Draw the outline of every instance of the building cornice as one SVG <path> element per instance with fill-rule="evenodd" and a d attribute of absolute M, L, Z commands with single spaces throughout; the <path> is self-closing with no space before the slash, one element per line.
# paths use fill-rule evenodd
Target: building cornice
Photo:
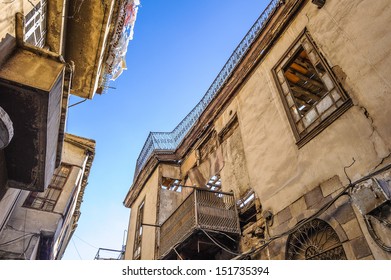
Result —
<path fill-rule="evenodd" d="M 175 150 L 166 151 L 166 158 L 168 153 L 172 159 L 177 161 L 183 158 L 194 146 L 202 135 L 213 123 L 221 114 L 235 96 L 254 70 L 268 53 L 283 32 L 303 6 L 309 0 L 287 0 L 277 8 L 266 21 L 264 27 L 234 70 L 213 100 L 208 105 Z M 155 169 L 159 162 L 159 158 L 164 160 L 162 151 L 154 150 L 142 169 L 138 173 L 136 169 L 134 181 L 124 201 L 125 207 L 130 207 L 139 193 L 140 193 L 151 173 Z"/>

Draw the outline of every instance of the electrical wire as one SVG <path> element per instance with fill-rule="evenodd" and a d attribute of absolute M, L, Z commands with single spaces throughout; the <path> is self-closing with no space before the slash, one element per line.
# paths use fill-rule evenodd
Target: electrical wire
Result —
<path fill-rule="evenodd" d="M 229 253 L 237 256 L 242 255 L 239 253 L 237 253 L 230 250 L 221 244 L 219 243 L 210 236 L 205 230 L 201 229 L 201 231 L 203 231 L 206 236 L 216 245 L 225 251 Z"/>
<path fill-rule="evenodd" d="M 26 234 L 22 236 L 20 236 L 16 238 L 0 244 L 0 246 L 3 246 L 11 244 L 14 242 L 15 242 L 19 240 L 28 237 L 26 236 L 37 235 L 33 233 L 29 233 L 31 234 Z"/>
<path fill-rule="evenodd" d="M 238 241 L 236 240 L 227 234 L 226 233 L 213 230 L 208 229 L 209 232 L 218 233 L 218 234 L 222 234 L 234 242 Z"/>
<path fill-rule="evenodd" d="M 370 235 L 379 247 L 381 247 L 384 251 L 389 252 L 391 252 L 391 246 L 386 245 L 376 233 L 371 221 L 369 220 L 372 218 L 379 220 L 379 222 L 384 224 L 388 227 L 391 228 L 391 223 L 388 221 L 374 217 L 370 215 L 363 215 L 364 219 L 365 222 L 368 229 L 368 231 Z"/>
<path fill-rule="evenodd" d="M 306 223 L 316 218 L 325 211 L 341 197 L 345 195 L 349 195 L 348 191 L 356 185 L 373 177 L 391 168 L 391 163 L 378 170 L 365 176 L 358 180 L 352 183 L 351 182 L 335 197 L 329 202 L 324 205 L 317 211 L 314 214 L 307 218 L 302 220 L 296 224 L 293 228 L 280 234 L 270 237 L 270 239 L 260 246 L 243 253 L 233 259 L 243 259 L 255 254 L 267 247 L 271 242 L 277 239 L 290 234 L 294 232 Z M 388 251 L 388 246 L 384 246 Z M 350 167 L 354 164 L 352 164 L 347 167 Z M 345 172 L 345 167 L 344 170 Z M 349 176 L 348 179 L 349 181 Z M 371 231 L 370 232 L 371 235 Z"/>
<path fill-rule="evenodd" d="M 79 252 L 75 243 L 73 239 L 71 239 L 77 253 L 80 259 L 81 261 L 82 259 L 82 258 Z"/>
<path fill-rule="evenodd" d="M 355 163 L 355 159 L 353 157 L 352 159 L 353 160 L 352 162 L 349 166 L 345 166 L 344 169 L 345 176 L 346 176 L 349 182 L 349 184 L 351 184 L 351 180 L 346 171 L 346 169 L 350 168 Z"/>
<path fill-rule="evenodd" d="M 35 234 L 31 236 L 29 241 L 26 247 L 22 253 L 19 255 L 21 256 L 25 257 L 23 258 L 26 259 L 26 255 L 25 255 L 27 251 L 30 246 L 31 242 L 34 237 L 38 236 L 38 234 Z"/>
<path fill-rule="evenodd" d="M 92 245 L 89 243 L 85 241 L 79 237 L 75 234 L 73 235 L 79 239 L 79 240 L 92 247 L 96 249 L 100 249 L 99 248 L 93 245 Z"/>

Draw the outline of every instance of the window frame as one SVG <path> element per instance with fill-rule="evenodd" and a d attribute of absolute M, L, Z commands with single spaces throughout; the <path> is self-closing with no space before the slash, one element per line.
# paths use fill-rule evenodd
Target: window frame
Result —
<path fill-rule="evenodd" d="M 137 214 L 136 226 L 134 234 L 133 258 L 135 260 L 139 260 L 141 259 L 142 249 L 142 239 L 144 231 L 143 227 L 143 223 L 145 206 L 145 197 L 140 204 L 139 203 Z M 141 229 L 141 233 L 140 235 L 140 231 Z"/>
<path fill-rule="evenodd" d="M 72 169 L 72 165 L 65 165 L 63 164 L 55 171 L 52 177 L 51 182 L 48 187 L 44 192 L 30 192 L 23 204 L 23 207 L 49 212 L 54 212 L 54 210 L 71 173 Z M 35 201 L 41 200 L 40 203 L 35 205 Z M 62 173 L 64 167 L 67 173 Z"/>
<path fill-rule="evenodd" d="M 345 91 L 336 77 L 328 63 L 320 51 L 315 42 L 310 35 L 307 29 L 304 29 L 287 50 L 272 69 L 273 77 L 277 86 L 280 97 L 294 135 L 296 140 L 296 145 L 300 148 L 302 147 L 320 133 L 353 105 L 352 100 Z M 284 74 L 278 73 L 283 71 L 294 62 L 300 50 L 305 50 L 307 54 L 312 53 L 312 57 L 317 58 L 317 64 L 310 60 L 312 66 L 319 75 L 322 76 L 328 75 L 333 85 L 333 89 L 325 88 L 329 91 L 322 96 L 320 100 L 313 105 L 309 111 L 327 97 L 331 95 L 334 90 L 340 97 L 338 106 L 336 100 L 331 106 L 326 109 L 326 111 L 334 106 L 337 108 L 325 117 L 320 114 L 301 132 L 300 132 L 297 124 L 291 111 L 287 98 L 284 93 L 283 84 L 288 82 Z M 325 71 L 323 75 L 319 73 L 317 67 L 319 63 Z M 288 87 L 290 97 L 294 99 L 291 89 Z M 279 75 L 282 76 L 285 81 L 280 81 Z M 307 115 L 302 115 L 300 121 L 306 116 Z M 297 110 L 298 110 L 296 103 L 295 106 Z M 323 121 L 320 117 L 324 117 Z M 317 125 L 314 123 L 319 122 Z"/>

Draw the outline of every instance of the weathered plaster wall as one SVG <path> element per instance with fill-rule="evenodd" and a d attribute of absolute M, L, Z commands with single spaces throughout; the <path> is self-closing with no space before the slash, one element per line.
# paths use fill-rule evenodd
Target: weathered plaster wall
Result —
<path fill-rule="evenodd" d="M 136 225 L 139 205 L 145 200 L 144 211 L 144 216 L 143 223 L 154 224 L 156 223 L 156 214 L 157 196 L 159 188 L 159 170 L 160 169 L 156 168 L 149 178 L 140 194 L 136 200 L 131 207 L 130 220 L 129 219 L 128 235 L 126 244 L 125 259 L 133 259 L 133 252 L 135 232 Z M 142 242 L 141 259 L 155 259 L 155 235 L 156 228 L 149 226 L 143 226 L 143 235 Z"/>
<path fill-rule="evenodd" d="M 16 13 L 21 13 L 25 15 L 33 9 L 34 7 L 40 0 L 16 0 L 14 1 L 4 1 L 0 2 L 0 62 L 0 66 L 4 61 L 6 56 L 8 56 L 13 49 L 16 43 L 15 24 L 16 22 L 15 17 Z"/>
<path fill-rule="evenodd" d="M 0 43 L 6 36 L 6 34 L 9 34 L 15 38 L 15 14 L 18 12 L 23 12 L 23 3 L 28 1 L 19 0 L 15 0 L 17 1 L 7 1 L 7 3 L 5 3 L 5 1 L 0 2 L 0 12 L 1 10 L 0 17 Z"/>
<path fill-rule="evenodd" d="M 168 190 L 162 189 L 159 185 L 158 190 L 159 188 L 159 215 L 158 224 L 161 225 L 178 207 L 192 191 L 192 188 L 184 188 L 179 192 Z M 181 167 L 164 164 L 159 165 L 161 176 L 163 177 L 175 179 L 181 179 L 180 168 Z"/>
<path fill-rule="evenodd" d="M 50 50 L 54 52 L 59 54 L 64 55 L 65 37 L 66 28 L 65 27 L 68 15 L 68 4 L 67 0 L 59 0 L 55 1 L 48 1 L 47 20 L 47 29 L 48 31 L 46 35 L 46 43 L 49 47 Z"/>
<path fill-rule="evenodd" d="M 69 12 L 69 17 L 67 27 L 67 35 L 65 56 L 67 60 L 75 61 L 76 65 L 74 75 L 71 92 L 75 95 L 85 98 L 92 99 L 98 86 L 99 78 L 103 61 L 102 60 L 107 44 L 111 21 L 111 17 L 114 7 L 114 0 L 105 0 L 103 1 L 89 1 L 80 6 L 75 2 L 70 5 Z M 82 20 L 87 18 L 89 20 Z"/>
<path fill-rule="evenodd" d="M 84 165 L 86 160 L 87 160 L 85 152 L 85 148 L 84 150 L 83 148 L 73 145 L 65 140 L 62 156 L 62 161 L 66 164 L 72 165 L 76 167 L 83 168 Z"/>
<path fill-rule="evenodd" d="M 263 209 L 269 209 L 277 216 L 270 234 L 274 235 L 286 231 L 332 198 L 351 180 L 358 180 L 385 163 L 390 162 L 391 141 L 391 129 L 390 125 L 391 87 L 387 78 L 389 74 L 391 36 L 385 27 L 391 24 L 391 6 L 388 1 L 335 1 L 329 0 L 321 10 L 309 2 L 283 33 L 272 49 L 256 68 L 241 88 L 237 95 L 214 123 L 217 133 L 223 130 L 235 112 L 238 116 L 241 140 L 233 134 L 223 146 L 225 165 L 221 173 L 223 189 L 229 185 L 240 193 L 240 184 L 235 183 L 233 170 L 245 170 L 242 165 L 235 161 L 234 157 L 243 159 L 248 170 L 249 184 L 259 196 Z M 354 106 L 303 147 L 298 148 L 272 74 L 272 69 L 304 29 L 308 29 L 318 47 L 353 102 Z M 338 201 L 321 217 L 328 222 L 336 229 L 349 259 L 388 258 L 371 239 L 360 215 L 349 200 L 343 199 Z M 286 237 L 272 243 L 265 257 L 284 259 L 285 254 Z M 354 157 L 355 163 L 344 172 L 344 168 L 352 164 Z M 243 181 L 247 172 L 242 172 Z M 241 141 L 243 146 L 241 153 Z"/>
<path fill-rule="evenodd" d="M 239 126 L 238 126 L 233 129 L 232 135 L 228 138 L 221 144 L 223 152 L 224 160 L 224 167 L 220 173 L 222 181 L 222 191 L 234 191 L 236 198 L 238 198 L 245 194 L 247 190 L 251 187 L 249 179 L 246 161 L 242 139 Z"/>
<path fill-rule="evenodd" d="M 7 188 L 4 195 L 0 200 L 0 210 L 1 208 L 0 215 L 0 234 L 2 233 L 1 232 L 4 228 L 14 207 L 19 194 L 22 191 L 18 189 Z"/>
<path fill-rule="evenodd" d="M 227 191 L 233 188 L 236 194 L 240 194 L 248 187 L 252 187 L 259 198 L 264 210 L 270 210 L 276 216 L 269 234 L 276 235 L 294 227 L 299 221 L 312 215 L 323 205 L 335 197 L 349 181 L 358 180 L 391 160 L 391 109 L 391 86 L 389 80 L 391 58 L 390 54 L 391 34 L 387 28 L 391 23 L 391 6 L 388 0 L 371 1 L 367 0 L 351 1 L 328 0 L 323 8 L 319 9 L 309 1 L 279 37 L 271 49 L 246 80 L 234 98 L 213 124 L 218 134 L 224 130 L 234 114 L 237 114 L 239 125 L 228 139 L 222 143 L 225 164 L 221 174 L 223 189 Z M 309 31 L 321 53 L 353 102 L 353 106 L 310 141 L 300 148 L 296 145 L 296 140 L 291 128 L 272 74 L 272 69 L 306 27 Z M 349 259 L 391 258 L 385 254 L 371 241 L 362 219 L 348 197 L 343 197 L 335 202 L 320 218 L 328 222 L 335 230 Z M 284 259 L 287 236 L 277 241 L 273 242 L 263 258 Z M 153 197 L 152 192 L 147 196 L 145 187 L 134 206 L 130 219 L 128 246 L 132 251 L 137 206 L 144 197 Z M 181 166 L 181 175 L 184 176 L 197 162 L 197 152 L 193 150 L 184 156 Z M 151 192 L 158 184 L 156 170 L 147 183 Z M 131 258 L 131 253 L 127 252 L 127 258 Z"/>
<path fill-rule="evenodd" d="M 75 206 L 75 198 L 71 195 L 76 195 L 79 193 L 81 185 L 81 179 L 83 175 L 87 158 L 85 151 L 69 144 L 65 142 L 64 144 L 63 163 L 67 164 L 71 164 L 75 166 L 73 166 L 62 191 L 61 196 L 56 205 L 54 211 L 59 212 L 65 214 L 67 207 L 71 200 L 74 200 L 73 204 L 70 208 L 68 212 L 73 213 Z M 67 153 L 67 157 L 68 161 L 64 159 L 64 153 Z M 74 150 L 70 158 L 70 151 L 73 147 Z"/>
<path fill-rule="evenodd" d="M 27 197 L 29 193 L 28 191 L 23 191 L 18 201 L 16 208 L 11 217 L 6 227 L 11 227 L 18 231 L 29 233 L 39 233 L 43 230 L 48 232 L 52 232 L 54 233 L 61 218 L 61 213 L 55 213 L 44 211 L 37 210 L 23 207 L 22 206 Z"/>
<path fill-rule="evenodd" d="M 197 159 L 195 151 L 194 150 L 190 152 L 189 153 L 186 157 L 181 164 L 181 174 L 187 174 L 190 169 L 194 167 L 194 166 L 197 162 Z"/>
<path fill-rule="evenodd" d="M 389 64 L 391 59 L 389 55 L 390 36 L 384 26 L 389 26 L 391 10 L 388 1 L 379 1 L 375 4 L 371 1 L 327 1 L 326 5 L 319 10 L 309 2 L 280 38 L 273 48 L 247 81 L 233 103 L 237 102 L 240 127 L 251 184 L 260 198 L 263 209 L 269 209 L 277 215 L 274 226 L 271 230 L 272 235 L 286 231 L 328 201 L 349 181 L 343 169 L 352 163 L 352 157 L 356 161 L 347 171 L 349 178 L 354 181 L 373 171 L 389 154 L 391 149 L 390 141 L 391 137 L 389 122 L 391 115 L 389 108 L 391 104 L 390 85 L 386 78 L 390 73 Z M 329 64 L 334 70 L 355 106 L 351 108 L 322 132 L 303 147 L 298 149 L 272 75 L 271 69 L 306 26 Z M 359 215 L 354 215 L 355 210 L 350 201 L 342 200 L 335 204 L 322 217 L 337 229 L 348 259 L 360 259 L 371 258 L 374 251 L 377 258 L 386 258 L 375 245 L 367 243 L 363 236 L 363 222 Z M 269 249 L 269 257 L 284 259 L 286 238 L 272 243 Z M 226 118 L 226 111 L 220 119 Z"/>
<path fill-rule="evenodd" d="M 280 38 L 271 51 L 248 80 L 235 100 L 238 104 L 238 115 L 247 165 L 249 169 L 250 183 L 256 190 L 264 207 L 277 212 L 297 199 L 298 195 L 309 191 L 321 182 L 337 174 L 345 185 L 347 181 L 343 168 L 351 164 L 354 157 L 357 162 L 347 171 L 352 180 L 358 179 L 372 170 L 391 150 L 390 140 L 391 136 L 389 121 L 391 114 L 388 109 L 391 103 L 391 97 L 383 93 L 391 91 L 383 77 L 391 72 L 382 65 L 390 61 L 390 57 L 386 57 L 386 49 L 388 52 L 389 40 L 382 32 L 368 32 L 372 34 L 350 40 L 340 34 L 348 34 L 349 38 L 369 25 L 376 30 L 378 26 L 388 26 L 390 17 L 380 16 L 380 11 L 390 11 L 388 1 L 379 1 L 375 4 L 370 1 L 361 1 L 360 7 L 350 7 L 349 1 L 327 1 L 326 5 L 319 10 L 309 2 Z M 321 50 L 332 67 L 338 65 L 347 76 L 343 86 L 356 105 L 348 111 L 302 148 L 298 149 L 270 70 L 306 26 L 309 30 Z M 370 65 L 357 49 L 352 49 L 354 44 L 359 50 L 367 46 L 368 37 L 378 44 L 377 49 L 384 54 L 379 56 L 384 59 L 377 64 Z M 344 15 L 344 20 L 355 21 L 356 25 L 340 23 L 329 16 L 329 8 L 333 12 L 338 9 L 338 14 Z M 363 10 L 378 10 L 380 18 L 373 27 L 372 17 L 360 17 Z M 335 28 L 334 32 L 323 32 L 328 25 L 328 30 Z M 366 115 L 363 107 L 367 108 L 370 119 Z M 369 67 L 371 71 L 361 72 Z"/>

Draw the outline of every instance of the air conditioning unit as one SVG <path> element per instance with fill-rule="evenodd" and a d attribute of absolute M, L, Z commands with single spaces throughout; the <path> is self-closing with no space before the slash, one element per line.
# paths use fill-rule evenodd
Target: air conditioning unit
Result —
<path fill-rule="evenodd" d="M 353 202 L 360 212 L 361 214 L 365 215 L 382 205 L 388 201 L 390 201 L 390 188 L 387 181 L 379 180 L 375 178 L 372 178 L 365 181 L 354 186 L 351 192 L 351 195 Z"/>

